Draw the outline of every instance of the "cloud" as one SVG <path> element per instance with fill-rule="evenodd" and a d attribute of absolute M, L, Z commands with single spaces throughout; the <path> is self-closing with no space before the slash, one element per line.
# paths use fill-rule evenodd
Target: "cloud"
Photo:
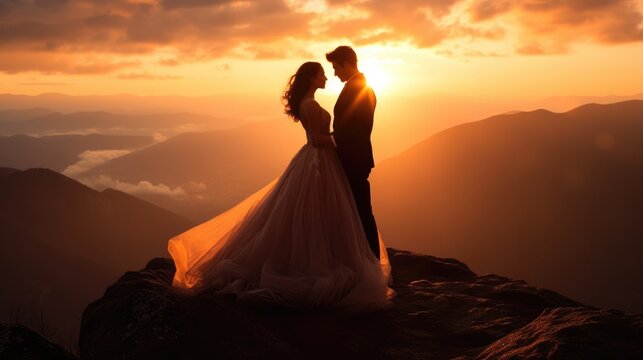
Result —
<path fill-rule="evenodd" d="M 170 67 L 189 62 L 197 62 L 232 56 L 254 59 L 308 57 L 307 46 L 312 42 L 341 42 L 359 45 L 405 43 L 420 48 L 438 47 L 460 39 L 472 42 L 486 40 L 504 42 L 521 53 L 539 53 L 533 45 L 537 41 L 543 51 L 564 49 L 571 43 L 583 41 L 611 44 L 643 41 L 643 3 L 639 0 L 432 0 L 385 1 L 373 0 L 134 0 L 93 0 L 71 1 L 0 0 L 0 71 L 14 73 L 30 71 L 71 74 L 144 74 L 146 55 L 153 63 Z"/>
<path fill-rule="evenodd" d="M 69 85 L 68 83 L 58 82 L 28 82 L 24 83 L 21 83 L 18 85 L 23 86 L 65 86 Z"/>
<path fill-rule="evenodd" d="M 329 1 L 331 13 L 344 14 L 333 17 L 332 15 L 326 23 L 321 24 L 328 28 L 321 34 L 330 39 L 345 38 L 359 45 L 394 42 L 409 42 L 419 47 L 430 47 L 438 44 L 449 37 L 449 26 L 443 26 L 439 24 L 440 19 L 449 14 L 450 8 L 461 1 L 457 0 L 411 0 L 409 1 Z"/>
<path fill-rule="evenodd" d="M 512 1 L 496 0 L 481 0 L 473 3 L 470 10 L 471 16 L 473 20 L 477 22 L 489 19 L 506 12 L 511 9 L 512 5 Z"/>
<path fill-rule="evenodd" d="M 153 74 L 146 72 L 137 72 L 139 73 L 134 73 L 120 74 L 116 76 L 119 79 L 130 79 L 141 80 L 139 79 L 148 80 L 171 80 L 181 78 L 177 76 L 167 75 L 161 75 Z"/>
<path fill-rule="evenodd" d="M 97 175 L 99 176 L 85 177 L 78 180 L 82 183 L 98 190 L 102 190 L 107 188 L 111 188 L 135 195 L 140 194 L 150 194 L 163 195 L 175 198 L 185 198 L 189 196 L 199 197 L 198 193 L 203 191 L 207 187 L 204 183 L 191 181 L 181 186 L 172 187 L 161 183 L 155 184 L 151 181 L 143 180 L 136 183 L 130 183 L 112 178 L 106 175 Z"/>
<path fill-rule="evenodd" d="M 76 163 L 67 167 L 63 172 L 64 175 L 71 177 L 75 177 L 105 162 L 125 155 L 132 151 L 127 150 L 87 150 L 79 155 L 79 161 Z"/>
<path fill-rule="evenodd" d="M 273 46 L 277 48 L 295 34 L 306 36 L 311 15 L 298 13 L 279 0 L 233 1 L 169 1 L 97 0 L 40 2 L 28 0 L 0 0 L 0 49 L 3 55 L 0 59 L 0 71 L 14 73 L 33 70 L 48 73 L 67 73 L 71 74 L 114 73 L 122 69 L 141 69 L 141 55 L 154 55 L 162 50 L 176 55 L 159 61 L 163 64 L 171 66 L 179 62 L 207 60 L 227 55 L 244 54 L 250 57 L 265 56 L 266 50 L 252 51 L 252 45 Z M 237 52 L 238 48 L 246 48 L 242 53 Z"/>
<path fill-rule="evenodd" d="M 514 25 L 516 31 L 519 35 L 519 42 L 516 46 L 517 53 L 528 54 L 547 54 L 564 52 L 570 44 L 577 42 L 592 42 L 604 44 L 614 44 L 643 41 L 643 2 L 632 0 L 570 0 L 566 1 L 548 0 L 522 0 L 518 1 L 500 0 L 474 0 L 469 9 L 469 15 L 475 25 L 487 22 L 502 22 Z"/>
<path fill-rule="evenodd" d="M 209 7 L 214 6 L 227 5 L 235 2 L 231 0 L 161 0 L 160 4 L 167 9 L 175 9 L 197 7 Z"/>
<path fill-rule="evenodd" d="M 135 67 L 139 65 L 138 60 L 122 59 L 115 59 L 106 55 L 86 54 L 70 54 L 54 52 L 46 54 L 37 52 L 15 51 L 4 50 L 0 47 L 2 54 L 0 57 L 0 70 L 10 74 L 31 71 L 38 71 L 46 74 L 59 73 L 82 74 L 102 74 L 109 73 L 123 69 Z"/>
<path fill-rule="evenodd" d="M 516 48 L 517 53 L 527 55 L 542 55 L 546 54 L 546 52 L 540 45 L 536 44 L 526 44 Z"/>
<path fill-rule="evenodd" d="M 482 57 L 486 58 L 495 57 L 503 57 L 504 55 L 499 54 L 495 52 L 485 52 L 473 49 L 462 48 L 458 47 L 454 47 L 452 48 L 448 48 L 436 51 L 437 54 L 442 55 L 446 57 L 467 58 L 477 58 Z"/>
<path fill-rule="evenodd" d="M 157 132 L 152 135 L 153 137 L 154 142 L 157 143 L 162 142 L 168 139 L 168 136 L 165 135 L 159 132 Z"/>

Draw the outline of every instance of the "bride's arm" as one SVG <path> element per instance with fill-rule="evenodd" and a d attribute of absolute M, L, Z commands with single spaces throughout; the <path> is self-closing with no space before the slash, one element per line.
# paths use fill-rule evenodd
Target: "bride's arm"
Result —
<path fill-rule="evenodd" d="M 334 147 L 334 144 L 327 130 L 323 129 L 323 110 L 319 104 L 315 101 L 309 101 L 303 105 L 303 109 L 306 113 L 306 118 L 308 121 L 308 132 L 310 133 L 313 146 L 318 147 Z"/>

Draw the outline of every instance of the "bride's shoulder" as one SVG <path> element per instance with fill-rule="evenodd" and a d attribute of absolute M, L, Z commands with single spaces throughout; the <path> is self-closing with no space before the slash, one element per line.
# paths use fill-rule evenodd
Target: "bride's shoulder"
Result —
<path fill-rule="evenodd" d="M 301 106 L 310 106 L 319 105 L 315 99 L 313 98 L 305 98 L 301 100 L 300 105 Z"/>
<path fill-rule="evenodd" d="M 305 99 L 300 103 L 300 107 L 307 110 L 315 110 L 322 109 L 321 105 L 313 98 L 307 98 L 309 99 Z"/>

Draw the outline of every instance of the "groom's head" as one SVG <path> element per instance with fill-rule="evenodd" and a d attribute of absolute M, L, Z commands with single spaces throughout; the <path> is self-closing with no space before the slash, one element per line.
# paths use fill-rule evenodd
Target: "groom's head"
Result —
<path fill-rule="evenodd" d="M 334 74 L 343 82 L 347 81 L 352 76 L 359 72 L 357 65 L 357 57 L 355 52 L 350 46 L 339 46 L 334 50 L 326 54 L 326 59 L 331 62 L 334 70 Z"/>

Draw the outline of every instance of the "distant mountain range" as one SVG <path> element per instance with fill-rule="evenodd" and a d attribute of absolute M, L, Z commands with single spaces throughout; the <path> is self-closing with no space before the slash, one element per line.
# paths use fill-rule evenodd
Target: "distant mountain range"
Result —
<path fill-rule="evenodd" d="M 231 129 L 178 135 L 165 141 L 107 162 L 81 176 L 81 181 L 98 188 L 108 186 L 122 189 L 172 211 L 198 221 L 204 220 L 225 210 L 279 176 L 296 152 L 306 141 L 303 126 L 288 120 L 254 123 Z M 149 187 L 154 186 L 157 191 Z"/>
<path fill-rule="evenodd" d="M 42 108 L 29 108 L 27 109 L 20 109 L 0 110 L 0 122 L 11 121 L 21 121 L 30 119 L 50 114 L 56 112 L 50 109 Z"/>
<path fill-rule="evenodd" d="M 189 131 L 203 131 L 229 128 L 257 121 L 276 120 L 286 120 L 278 95 L 236 94 L 224 94 L 200 97 L 166 96 L 138 96 L 125 94 L 93 96 L 77 96 L 49 93 L 32 96 L 26 95 L 0 94 L 0 135 L 28 134 L 41 136 L 45 135 L 97 133 L 119 135 L 151 135 L 157 133 L 167 137 Z M 566 111 L 586 103 L 609 103 L 632 99 L 643 99 L 643 94 L 620 96 L 562 96 L 533 101 L 471 97 L 446 94 L 418 94 L 406 93 L 384 94 L 379 98 L 372 137 L 376 163 L 389 157 L 397 155 L 431 135 L 456 125 L 513 110 L 526 110 L 545 109 L 558 112 Z M 331 110 L 338 94 L 322 91 L 317 98 L 323 106 Z M 2 121 L 34 118 L 33 114 L 55 121 L 34 120 L 33 123 L 3 125 Z M 99 120 L 105 121 L 105 112 L 122 119 L 109 119 L 119 125 L 102 124 Z M 206 114 L 209 118 L 193 114 Z M 61 118 L 56 112 L 66 115 Z"/>
<path fill-rule="evenodd" d="M 563 114 L 542 110 L 495 116 L 481 121 L 459 125 L 434 135 L 400 155 L 385 161 L 375 168 L 372 178 L 375 214 L 386 243 L 391 246 L 462 259 L 476 271 L 500 273 L 556 290 L 590 304 L 643 312 L 643 290 L 640 279 L 643 268 L 643 220 L 643 101 L 629 101 L 608 105 L 585 105 Z"/>
<path fill-rule="evenodd" d="M 70 113 L 50 112 L 44 109 L 26 109 L 24 110 L 14 110 L 0 111 L 0 135 L 7 135 L 22 134 L 43 136 L 47 135 L 96 133 L 118 135 L 146 135 L 161 134 L 168 136 L 187 131 L 199 131 L 228 128 L 241 125 L 248 122 L 237 119 L 225 118 L 187 113 L 155 113 L 147 115 L 126 115 L 100 111 L 74 112 Z"/>
<path fill-rule="evenodd" d="M 538 101 L 531 104 L 531 108 L 538 109 L 546 109 L 555 112 L 565 112 L 580 106 L 593 103 L 598 104 L 608 104 L 633 100 L 643 100 L 643 93 L 639 94 L 624 96 L 617 95 L 605 96 L 558 96 L 546 98 Z"/>
<path fill-rule="evenodd" d="M 23 171 L 3 167 L 0 172 L 0 277 L 0 321 L 23 320 L 37 317 L 42 308 L 46 325 L 58 331 L 57 335 L 64 338 L 76 336 L 82 310 L 88 302 L 100 296 L 106 285 L 115 280 L 122 272 L 141 267 L 152 256 L 166 256 L 167 241 L 173 236 L 191 227 L 193 223 L 168 211 L 116 190 L 95 191 L 67 177 L 47 169 L 31 169 Z"/>
<path fill-rule="evenodd" d="M 86 151 L 107 150 L 133 150 L 153 143 L 154 139 L 150 136 L 124 136 L 91 134 L 89 135 L 70 135 L 48 136 L 38 138 L 24 135 L 15 135 L 7 137 L 0 136 L 0 166 L 19 169 L 25 169 L 37 167 L 48 168 L 60 172 L 79 161 L 79 155 Z"/>
<path fill-rule="evenodd" d="M 223 117 L 244 120 L 264 120 L 279 116 L 282 112 L 281 104 L 278 99 L 280 89 L 276 89 L 276 94 L 275 98 L 254 96 L 250 94 L 221 94 L 210 96 L 193 97 L 179 96 L 141 96 L 128 94 L 75 96 L 56 93 L 46 93 L 34 95 L 0 94 L 0 110 L 40 108 L 50 109 L 55 112 L 69 113 L 80 112 L 92 112 L 101 111 L 120 114 L 136 115 L 170 113 L 188 113 L 203 114 L 216 117 Z"/>

